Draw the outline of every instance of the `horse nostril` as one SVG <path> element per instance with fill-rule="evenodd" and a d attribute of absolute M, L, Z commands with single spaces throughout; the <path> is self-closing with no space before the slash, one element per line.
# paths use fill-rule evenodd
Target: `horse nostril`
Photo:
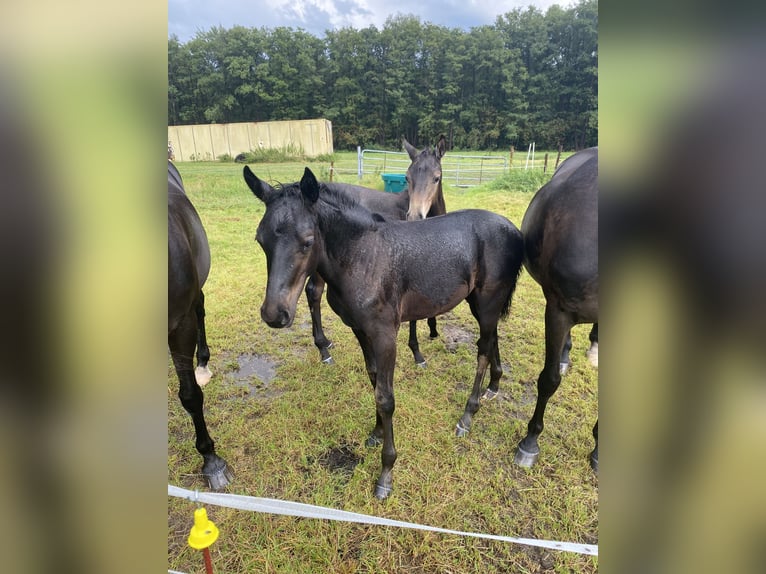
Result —
<path fill-rule="evenodd" d="M 288 326 L 292 323 L 288 309 L 284 307 L 277 307 L 276 309 L 272 308 L 270 313 L 265 305 L 261 307 L 261 318 L 266 324 L 273 328 L 283 328 Z"/>

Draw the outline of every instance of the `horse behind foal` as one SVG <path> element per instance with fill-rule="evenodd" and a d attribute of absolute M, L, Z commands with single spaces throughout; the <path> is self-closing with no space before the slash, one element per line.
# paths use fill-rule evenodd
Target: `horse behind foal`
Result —
<path fill-rule="evenodd" d="M 393 466 L 397 456 L 394 443 L 392 418 L 395 406 L 393 387 L 397 333 L 401 322 L 427 318 L 448 311 L 465 299 L 479 325 L 477 367 L 472 391 L 456 429 L 460 437 L 470 430 L 473 415 L 478 411 L 484 373 L 490 369 L 489 393 L 497 393 L 502 370 L 498 347 L 497 322 L 508 313 L 523 259 L 523 239 L 520 231 L 506 218 L 488 211 L 467 210 L 414 222 L 385 221 L 336 191 L 319 184 L 307 167 L 300 184 L 274 189 L 244 167 L 244 178 L 253 193 L 267 206 L 255 236 L 266 254 L 268 281 L 260 316 L 270 327 L 283 328 L 292 325 L 300 292 L 307 276 L 317 271 L 327 280 L 329 304 L 358 339 L 376 399 L 376 423 L 367 445 L 382 444 L 382 471 L 374 492 L 381 499 L 391 494 Z"/>
<path fill-rule="evenodd" d="M 202 472 L 212 489 L 217 490 L 227 485 L 232 477 L 225 460 L 215 453 L 214 444 L 208 433 L 203 413 L 203 393 L 200 386 L 206 384 L 212 376 L 207 366 L 210 355 L 206 340 L 204 321 L 204 296 L 202 290 L 210 269 L 210 253 L 206 235 L 198 214 L 186 195 L 179 173 L 172 163 L 168 161 L 168 344 L 179 382 L 179 397 L 183 406 L 191 416 L 195 428 L 197 449 L 204 459 Z M 195 346 L 197 350 L 197 370 L 192 370 Z"/>
<path fill-rule="evenodd" d="M 442 189 L 441 160 L 446 151 L 446 138 L 442 134 L 433 150 L 427 147 L 420 152 L 404 138 L 403 145 L 411 160 L 406 177 L 408 184 L 407 189 L 398 194 L 386 193 L 356 185 L 337 183 L 324 183 L 328 188 L 348 196 L 369 210 L 376 213 L 389 220 L 414 220 L 446 214 L 446 208 Z M 333 362 L 329 349 L 332 345 L 323 332 L 321 313 L 321 300 L 325 283 L 321 276 L 315 273 L 309 277 L 305 290 L 312 321 L 312 331 L 315 345 L 319 350 L 322 362 L 329 364 Z M 416 328 L 416 321 L 411 321 L 408 344 L 417 365 L 425 368 L 426 362 L 420 351 Z M 435 317 L 428 317 L 429 335 L 432 339 L 438 337 Z"/>
<path fill-rule="evenodd" d="M 598 148 L 590 148 L 572 156 L 562 163 L 549 182 L 540 189 L 532 199 L 522 221 L 525 248 L 524 265 L 530 274 L 541 286 L 546 299 L 545 318 L 545 365 L 537 380 L 538 394 L 536 407 L 528 426 L 528 433 L 518 446 L 515 460 L 518 465 L 531 467 L 539 457 L 538 438 L 544 427 L 543 419 L 547 402 L 559 386 L 571 346 L 570 329 L 577 323 L 595 323 L 590 336 L 592 344 L 597 342 L 598 301 Z M 596 445 L 590 456 L 592 468 L 598 469 L 598 421 L 592 430 Z"/>

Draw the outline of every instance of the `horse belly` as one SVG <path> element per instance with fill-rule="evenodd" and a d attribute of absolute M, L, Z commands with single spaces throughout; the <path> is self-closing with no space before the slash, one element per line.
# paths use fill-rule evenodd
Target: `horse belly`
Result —
<path fill-rule="evenodd" d="M 468 285 L 463 284 L 451 292 L 438 294 L 433 293 L 427 294 L 414 291 L 408 291 L 402 296 L 400 306 L 400 316 L 402 322 L 429 318 L 448 311 L 455 307 L 468 296 L 470 289 Z"/>

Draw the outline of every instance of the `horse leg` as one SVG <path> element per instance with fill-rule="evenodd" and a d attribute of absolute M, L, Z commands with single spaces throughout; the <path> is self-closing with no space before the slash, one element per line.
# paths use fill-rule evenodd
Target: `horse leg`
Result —
<path fill-rule="evenodd" d="M 598 419 L 593 428 L 593 435 L 595 442 L 595 446 L 593 450 L 590 455 L 590 463 L 593 470 L 598 474 Z"/>
<path fill-rule="evenodd" d="M 326 364 L 333 364 L 334 362 L 329 352 L 333 344 L 326 337 L 322 328 L 321 309 L 321 301 L 325 283 L 324 281 L 318 274 L 314 273 L 309 278 L 306 284 L 305 292 L 310 312 L 312 323 L 312 333 L 315 345 L 318 349 L 320 353 L 322 362 Z"/>
<path fill-rule="evenodd" d="M 426 320 L 430 330 L 429 336 L 432 340 L 433 339 L 437 338 L 439 335 L 436 325 L 436 318 L 434 317 L 430 317 Z"/>
<path fill-rule="evenodd" d="M 168 335 L 168 342 L 172 358 L 179 381 L 179 398 L 186 411 L 190 414 L 195 429 L 197 450 L 202 456 L 204 461 L 202 469 L 202 473 L 207 480 L 211 489 L 219 490 L 226 486 L 234 478 L 225 460 L 215 454 L 214 443 L 208 433 L 203 413 L 203 393 L 194 376 L 193 365 L 194 348 L 197 342 L 197 324 L 195 314 L 189 313 L 181 322 L 174 332 Z"/>
<path fill-rule="evenodd" d="M 393 467 L 397 457 L 395 446 L 393 428 L 393 416 L 395 408 L 395 402 L 393 386 L 393 378 L 396 356 L 396 329 L 392 336 L 382 336 L 373 342 L 374 355 L 378 370 L 375 388 L 376 416 L 376 423 L 382 427 L 383 444 L 381 454 L 381 474 L 375 486 L 374 494 L 377 498 L 382 500 L 388 497 L 392 491 L 393 477 Z"/>
<path fill-rule="evenodd" d="M 494 398 L 499 387 L 499 380 L 502 375 L 502 369 L 500 365 L 497 338 L 497 320 L 499 314 L 490 315 L 495 317 L 494 321 L 481 321 L 482 313 L 476 300 L 470 298 L 469 303 L 472 312 L 479 322 L 480 336 L 477 342 L 477 367 L 472 391 L 466 404 L 465 410 L 456 426 L 456 436 L 461 437 L 467 435 L 470 430 L 473 417 L 480 407 L 480 396 L 483 380 L 487 368 L 491 363 L 491 382 L 488 391 L 488 398 Z"/>
<path fill-rule="evenodd" d="M 539 448 L 537 440 L 544 427 L 543 417 L 547 402 L 557 389 L 561 380 L 561 374 L 559 368 L 559 362 L 568 332 L 572 324 L 566 315 L 559 311 L 554 301 L 546 303 L 545 320 L 545 365 L 538 378 L 537 384 L 538 394 L 535 411 L 528 425 L 528 432 L 525 438 L 519 443 L 515 458 L 516 464 L 526 467 L 533 467 L 539 456 Z"/>
<path fill-rule="evenodd" d="M 593 367 L 598 367 L 598 323 L 594 323 L 589 335 L 590 345 L 589 349 L 586 352 L 586 356 Z"/>
<path fill-rule="evenodd" d="M 472 391 L 469 397 L 463 414 L 456 425 L 456 436 L 461 437 L 466 436 L 470 430 L 473 416 L 478 410 L 480 405 L 480 395 L 482 382 L 489 362 L 489 356 L 486 347 L 486 342 L 481 339 L 478 344 L 479 349 L 477 353 L 477 367 Z"/>
<path fill-rule="evenodd" d="M 570 365 L 570 353 L 572 346 L 571 331 L 567 333 L 567 334 L 563 349 L 561 354 L 561 358 L 559 364 L 559 371 L 562 376 L 566 375 Z"/>
<path fill-rule="evenodd" d="M 491 400 L 495 398 L 499 391 L 499 382 L 503 372 L 499 352 L 497 331 L 495 328 L 494 344 L 494 348 L 490 357 L 490 382 L 482 398 L 486 400 Z"/>
<path fill-rule="evenodd" d="M 419 367 L 424 368 L 426 367 L 426 361 L 422 355 L 419 348 L 419 343 L 417 338 L 416 321 L 410 321 L 409 326 L 409 336 L 408 345 L 412 352 L 416 363 Z"/>
<path fill-rule="evenodd" d="M 352 329 L 359 343 L 362 350 L 368 377 L 375 392 L 377 377 L 377 368 L 376 359 L 372 349 L 372 345 L 368 337 L 363 331 L 356 329 Z M 376 424 L 367 439 L 365 443 L 367 447 L 373 447 L 383 444 L 383 428 L 382 421 L 376 408 Z"/>
<path fill-rule="evenodd" d="M 386 499 L 392 490 L 392 469 L 397 456 L 394 442 L 392 420 L 395 404 L 393 390 L 393 374 L 396 356 L 396 329 L 392 336 L 382 337 L 374 343 L 363 330 L 353 329 L 362 349 L 368 374 L 374 390 L 376 406 L 376 425 L 366 442 L 366 446 L 376 446 L 382 443 L 383 447 L 381 454 L 382 468 L 381 475 L 376 484 L 374 491 L 375 496 L 380 499 Z"/>
<path fill-rule="evenodd" d="M 210 358 L 210 353 L 206 339 L 205 322 L 204 293 L 200 289 L 200 297 L 195 309 L 197 321 L 197 367 L 195 370 L 195 378 L 198 385 L 204 386 L 209 382 L 212 377 L 212 373 L 208 367 L 208 363 Z"/>

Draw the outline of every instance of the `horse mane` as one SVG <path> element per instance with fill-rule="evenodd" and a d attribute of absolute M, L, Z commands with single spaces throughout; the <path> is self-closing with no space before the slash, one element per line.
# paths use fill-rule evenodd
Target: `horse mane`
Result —
<path fill-rule="evenodd" d="M 347 236 L 355 236 L 372 229 L 376 229 L 379 222 L 386 222 L 385 218 L 379 214 L 372 212 L 364 206 L 355 198 L 343 192 L 328 186 L 324 182 L 319 182 L 320 189 L 318 201 L 311 207 L 320 217 L 320 219 L 329 229 L 338 226 L 342 226 Z M 285 194 L 296 195 L 304 202 L 299 182 L 287 184 L 277 183 L 274 188 Z"/>

